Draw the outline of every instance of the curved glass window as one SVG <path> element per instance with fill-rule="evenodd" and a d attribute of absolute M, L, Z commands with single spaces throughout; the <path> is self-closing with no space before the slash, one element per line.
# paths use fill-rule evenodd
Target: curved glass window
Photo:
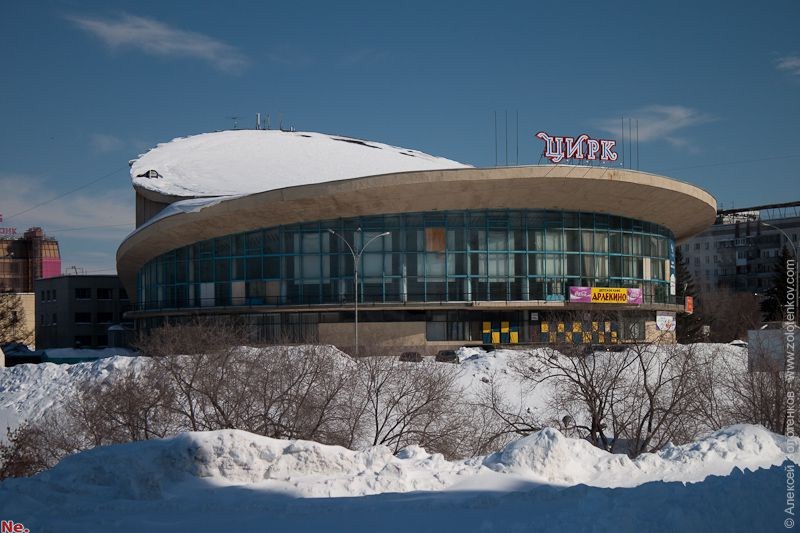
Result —
<path fill-rule="evenodd" d="M 412 302 L 526 301 L 565 301 L 569 286 L 642 287 L 645 303 L 669 303 L 669 249 L 675 238 L 669 230 L 656 224 L 603 214 L 534 210 L 470 210 L 361 217 L 282 226 L 226 236 L 181 247 L 149 261 L 138 273 L 138 309 L 226 306 L 291 306 L 348 304 L 354 301 L 354 259 L 348 244 L 357 252 L 363 250 L 358 263 L 359 301 L 368 304 L 401 304 Z"/>

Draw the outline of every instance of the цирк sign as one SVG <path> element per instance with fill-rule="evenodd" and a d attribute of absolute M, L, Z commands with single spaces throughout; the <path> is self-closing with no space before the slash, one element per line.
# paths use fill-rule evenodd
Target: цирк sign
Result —
<path fill-rule="evenodd" d="M 558 163 L 565 159 L 579 159 L 609 161 L 616 161 L 618 157 L 617 153 L 613 151 L 616 141 L 603 139 L 593 139 L 584 133 L 576 138 L 568 137 L 550 136 L 545 132 L 539 132 L 535 136 L 545 142 L 544 156 L 554 163 Z"/>

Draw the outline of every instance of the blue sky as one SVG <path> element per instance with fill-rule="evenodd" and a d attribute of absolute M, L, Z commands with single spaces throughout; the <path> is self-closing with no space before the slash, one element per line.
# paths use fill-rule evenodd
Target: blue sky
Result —
<path fill-rule="evenodd" d="M 506 160 L 503 140 L 505 111 L 509 110 L 509 164 L 516 160 L 515 116 L 519 112 L 519 163 L 538 163 L 543 144 L 533 137 L 540 130 L 562 135 L 590 134 L 618 139 L 619 116 L 639 118 L 640 168 L 687 181 L 709 190 L 725 207 L 800 200 L 800 3 L 794 1 L 754 2 L 733 1 L 607 2 L 258 2 L 83 2 L 66 1 L 4 2 L 0 12 L 0 208 L 6 227 L 40 225 L 61 240 L 64 265 L 113 273 L 115 248 L 132 228 L 133 198 L 126 162 L 156 144 L 183 135 L 232 127 L 231 115 L 241 116 L 240 127 L 253 127 L 257 111 L 298 129 L 344 134 L 421 150 L 478 166 L 495 165 L 493 112 L 499 115 L 501 165 Z M 30 207 L 97 180 L 91 185 L 34 209 Z"/>

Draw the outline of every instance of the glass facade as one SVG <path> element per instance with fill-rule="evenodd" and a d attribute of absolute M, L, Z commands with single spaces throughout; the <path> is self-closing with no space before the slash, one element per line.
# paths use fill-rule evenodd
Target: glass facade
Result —
<path fill-rule="evenodd" d="M 184 246 L 151 260 L 137 273 L 138 310 L 150 310 L 195 307 L 244 306 L 300 306 L 352 304 L 354 297 L 354 261 L 345 240 L 358 251 L 373 238 L 362 254 L 359 265 L 359 301 L 365 304 L 404 304 L 412 302 L 519 301 L 567 301 L 569 286 L 642 287 L 645 303 L 669 303 L 669 249 L 675 238 L 668 229 L 651 223 L 603 214 L 536 210 L 470 210 L 374 216 L 287 225 L 221 237 Z"/>

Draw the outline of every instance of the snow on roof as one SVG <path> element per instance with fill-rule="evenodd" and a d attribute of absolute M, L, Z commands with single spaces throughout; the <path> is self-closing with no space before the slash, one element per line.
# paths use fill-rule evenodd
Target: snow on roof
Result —
<path fill-rule="evenodd" d="M 241 195 L 294 186 L 398 172 L 463 168 L 470 166 L 444 158 L 433 156 L 419 151 L 341 136 L 310 132 L 288 132 L 277 130 L 235 130 L 202 134 L 174 139 L 169 142 L 160 144 L 130 163 L 133 185 L 164 194 L 187 197 Z"/>

